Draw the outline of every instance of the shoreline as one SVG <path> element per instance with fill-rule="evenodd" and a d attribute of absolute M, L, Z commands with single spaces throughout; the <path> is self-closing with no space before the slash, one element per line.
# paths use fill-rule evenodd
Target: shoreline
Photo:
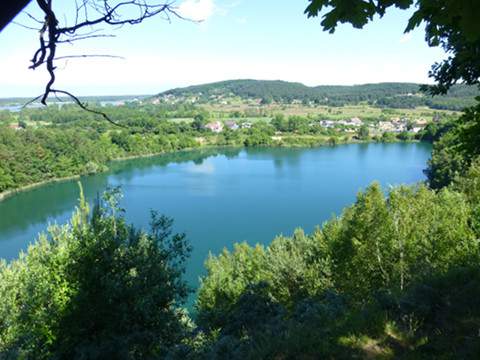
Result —
<path fill-rule="evenodd" d="M 26 185 L 13 189 L 5 191 L 0 193 L 0 202 L 5 200 L 20 193 L 31 190 L 44 185 L 72 180 L 79 179 L 83 176 L 89 176 L 98 174 L 109 171 L 108 165 L 106 165 L 108 170 L 92 174 L 82 174 L 74 175 L 62 178 L 56 178 L 45 180 L 39 182 Z M 214 148 L 216 147 L 249 148 L 244 146 L 226 145 L 221 146 L 217 145 L 205 145 L 200 147 L 187 148 L 170 152 L 150 153 L 151 154 L 134 155 L 121 157 L 110 160 L 107 164 L 113 162 L 118 162 L 143 158 L 147 158 L 169 154 L 177 153 L 187 151 L 199 150 L 207 148 Z M 384 142 L 354 140 L 331 145 L 326 143 L 313 146 L 299 146 L 286 144 L 286 145 L 275 145 L 271 147 L 284 147 L 288 148 L 309 147 L 341 146 L 344 145 L 355 144 L 384 143 Z M 417 140 L 413 140 L 409 141 L 397 141 L 385 142 L 385 144 L 403 142 L 408 143 L 421 142 Z"/>
<path fill-rule="evenodd" d="M 31 190 L 38 187 L 52 183 L 62 182 L 76 179 L 80 179 L 82 175 L 74 175 L 67 177 L 50 179 L 22 186 L 21 187 L 5 191 L 0 193 L 0 202 L 19 193 Z"/>
<path fill-rule="evenodd" d="M 118 162 L 137 159 L 153 157 L 185 151 L 190 151 L 202 148 L 213 147 L 216 146 L 204 146 L 200 147 L 187 148 L 170 152 L 165 152 L 155 153 L 136 155 L 121 157 L 109 160 L 106 165 L 108 169 L 96 173 L 88 174 L 82 174 L 74 175 L 66 177 L 58 178 L 54 178 L 26 185 L 16 188 L 2 192 L 0 192 L 0 202 L 5 200 L 20 193 L 34 189 L 41 186 L 53 183 L 57 183 L 72 180 L 79 179 L 84 176 L 89 176 L 99 174 L 106 172 L 110 170 L 107 165 L 109 163 L 114 162 Z"/>

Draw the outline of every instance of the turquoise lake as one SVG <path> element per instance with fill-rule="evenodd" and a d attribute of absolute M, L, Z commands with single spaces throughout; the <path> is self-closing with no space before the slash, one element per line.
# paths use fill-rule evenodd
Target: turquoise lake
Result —
<path fill-rule="evenodd" d="M 431 145 L 424 143 L 394 143 L 390 144 L 355 144 L 332 147 L 305 148 L 207 149 L 111 163 L 110 172 L 81 178 L 86 197 L 91 201 L 108 187 L 121 186 L 124 196 L 121 204 L 126 210 L 126 220 L 144 228 L 148 226 L 150 210 L 154 209 L 175 219 L 175 230 L 186 233 L 193 248 L 186 275 L 191 285 L 196 286 L 203 271 L 203 264 L 209 252 L 216 254 L 225 247 L 230 248 L 236 242 L 260 243 L 267 244 L 278 234 L 290 235 L 297 226 L 309 232 L 353 202 L 358 191 L 374 181 L 380 182 L 386 190 L 393 185 L 414 183 L 425 179 L 423 172 L 431 151 Z M 52 223 L 66 223 L 78 201 L 79 191 L 77 180 L 49 184 L 8 198 L 0 203 L 0 257 L 12 259 Z"/>

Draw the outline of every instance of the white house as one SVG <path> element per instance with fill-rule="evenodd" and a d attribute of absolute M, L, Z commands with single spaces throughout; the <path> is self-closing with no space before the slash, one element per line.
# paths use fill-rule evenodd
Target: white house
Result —
<path fill-rule="evenodd" d="M 232 120 L 229 120 L 225 122 L 225 126 L 232 130 L 235 130 L 239 129 L 239 126 L 236 122 Z"/>

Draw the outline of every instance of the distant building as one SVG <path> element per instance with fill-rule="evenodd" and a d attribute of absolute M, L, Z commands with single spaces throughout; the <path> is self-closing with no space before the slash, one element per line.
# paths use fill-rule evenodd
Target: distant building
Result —
<path fill-rule="evenodd" d="M 335 122 L 331 120 L 324 120 L 320 121 L 320 126 L 326 128 L 333 128 L 335 126 Z"/>
<path fill-rule="evenodd" d="M 363 123 L 361 119 L 357 117 L 354 117 L 350 119 L 349 124 L 351 126 L 361 126 Z"/>
<path fill-rule="evenodd" d="M 348 120 L 341 120 L 336 123 L 339 125 L 350 126 L 355 127 L 359 127 L 364 123 L 357 117 L 355 117 Z"/>
<path fill-rule="evenodd" d="M 418 119 L 415 122 L 416 125 L 421 126 L 425 126 L 429 123 L 428 122 L 426 119 L 422 118 Z"/>
<path fill-rule="evenodd" d="M 240 126 L 245 129 L 250 129 L 252 127 L 252 123 L 250 122 L 245 122 Z"/>
<path fill-rule="evenodd" d="M 211 122 L 205 125 L 205 128 L 215 133 L 219 133 L 223 131 L 223 125 L 221 122 L 217 121 L 213 122 Z"/>
<path fill-rule="evenodd" d="M 225 126 L 230 129 L 235 131 L 235 130 L 239 129 L 239 125 L 234 121 L 233 120 L 229 120 L 225 122 Z"/>
<path fill-rule="evenodd" d="M 17 123 L 13 124 L 11 124 L 10 123 L 9 128 L 17 131 L 20 130 L 24 130 L 24 127 L 21 126 Z"/>

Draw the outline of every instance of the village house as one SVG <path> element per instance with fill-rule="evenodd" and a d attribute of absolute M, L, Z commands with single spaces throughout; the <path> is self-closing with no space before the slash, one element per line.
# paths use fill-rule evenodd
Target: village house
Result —
<path fill-rule="evenodd" d="M 380 121 L 378 124 L 378 129 L 383 132 L 393 132 L 394 128 L 394 126 L 392 122 L 388 121 Z"/>
<path fill-rule="evenodd" d="M 350 119 L 349 123 L 351 126 L 355 126 L 358 127 L 362 125 L 363 123 L 363 122 L 360 118 L 356 117 L 354 117 Z"/>
<path fill-rule="evenodd" d="M 427 120 L 423 118 L 418 118 L 420 119 L 415 120 L 415 124 L 418 126 L 423 126 L 423 127 L 427 125 L 428 124 L 428 120 Z"/>
<path fill-rule="evenodd" d="M 233 120 L 229 120 L 225 122 L 225 126 L 230 129 L 235 131 L 235 130 L 239 129 L 239 125 L 234 121 Z"/>
<path fill-rule="evenodd" d="M 400 121 L 380 121 L 378 125 L 378 129 L 383 132 L 390 132 L 399 133 L 407 130 L 407 128 L 406 124 Z"/>
<path fill-rule="evenodd" d="M 250 129 L 252 127 L 252 123 L 250 122 L 246 122 L 242 123 L 241 127 L 245 129 Z"/>
<path fill-rule="evenodd" d="M 331 120 L 323 120 L 321 121 L 320 122 L 320 126 L 324 127 L 325 128 L 333 128 L 335 126 L 335 122 Z"/>
<path fill-rule="evenodd" d="M 361 119 L 357 117 L 355 117 L 348 120 L 342 120 L 338 121 L 339 126 L 340 125 L 356 127 L 360 127 L 363 123 Z"/>
<path fill-rule="evenodd" d="M 205 125 L 205 128 L 215 133 L 219 133 L 223 131 L 223 124 L 219 121 L 214 121 L 216 122 L 211 122 Z"/>

